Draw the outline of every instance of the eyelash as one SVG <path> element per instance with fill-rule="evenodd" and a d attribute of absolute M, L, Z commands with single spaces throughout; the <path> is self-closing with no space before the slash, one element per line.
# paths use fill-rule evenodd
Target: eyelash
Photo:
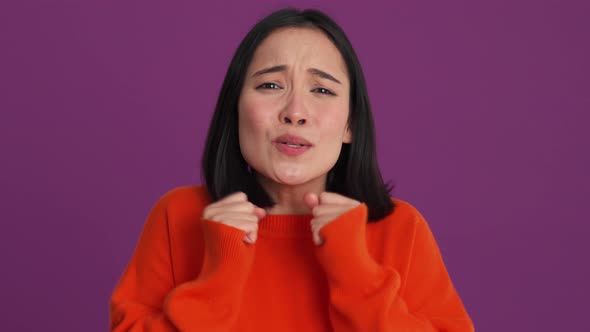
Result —
<path fill-rule="evenodd" d="M 280 86 L 275 83 L 267 82 L 256 87 L 256 89 L 282 89 Z M 319 87 L 311 91 L 316 91 L 321 94 L 330 95 L 331 95 L 335 96 L 335 92 L 334 94 L 331 90 L 321 87 Z M 270 87 L 273 86 L 275 87 Z"/>
<path fill-rule="evenodd" d="M 332 91 L 325 88 L 320 87 L 318 88 L 317 88 L 311 91 L 313 91 L 322 90 L 326 92 L 319 92 L 322 94 L 330 95 L 334 95 L 335 97 L 335 95 Z"/>
<path fill-rule="evenodd" d="M 276 83 L 267 82 L 262 84 L 255 88 L 258 89 L 283 89 L 276 84 Z M 272 85 L 272 86 L 276 86 L 274 88 L 272 87 L 268 87 Z"/>

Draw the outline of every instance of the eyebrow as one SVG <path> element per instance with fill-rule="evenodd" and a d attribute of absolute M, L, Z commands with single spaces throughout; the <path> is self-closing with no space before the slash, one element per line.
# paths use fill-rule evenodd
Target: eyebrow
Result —
<path fill-rule="evenodd" d="M 327 79 L 335 82 L 339 84 L 341 84 L 341 82 L 331 75 L 326 72 L 323 71 L 315 68 L 310 68 L 308 71 L 314 75 L 318 76 L 321 78 Z"/>
<path fill-rule="evenodd" d="M 276 66 L 275 66 L 263 69 L 256 72 L 252 75 L 253 77 L 258 76 L 269 73 L 280 72 L 288 70 L 286 65 L 278 65 Z M 307 70 L 313 75 L 318 76 L 321 78 L 330 80 L 335 82 L 339 84 L 341 84 L 341 82 L 331 75 L 326 72 L 323 71 L 316 68 L 311 68 Z"/>

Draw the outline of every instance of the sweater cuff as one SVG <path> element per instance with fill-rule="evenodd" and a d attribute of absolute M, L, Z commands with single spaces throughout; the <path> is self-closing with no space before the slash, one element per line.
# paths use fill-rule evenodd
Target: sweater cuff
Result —
<path fill-rule="evenodd" d="M 254 258 L 254 246 L 243 243 L 244 232 L 233 227 L 209 220 L 202 220 L 204 247 L 204 255 L 201 270 L 197 278 L 178 286 L 170 293 L 166 302 L 178 303 L 177 299 L 189 297 L 193 294 L 215 294 L 215 299 L 220 300 L 240 293 L 246 281 Z"/>
<path fill-rule="evenodd" d="M 366 238 L 367 206 L 363 203 L 340 216 L 320 229 L 320 236 L 324 239 L 324 243 L 316 248 L 317 259 L 323 267 L 331 289 L 342 289 L 348 292 L 369 293 L 382 285 L 386 276 L 386 272 L 370 255 L 367 247 Z"/>
<path fill-rule="evenodd" d="M 221 273 L 228 273 L 236 277 L 243 273 L 245 277 L 253 262 L 255 246 L 244 242 L 245 232 L 239 229 L 218 222 L 207 220 L 202 221 L 204 243 L 205 247 L 203 264 L 200 275 L 200 279 L 208 279 L 211 275 Z"/>
<path fill-rule="evenodd" d="M 178 327 L 183 326 L 182 330 L 193 324 L 208 324 L 212 321 L 217 324 L 235 319 L 243 289 L 248 277 L 254 257 L 254 246 L 243 242 L 244 232 L 233 227 L 209 220 L 202 220 L 204 247 L 203 264 L 199 276 L 195 279 L 178 286 L 166 297 L 164 304 L 164 311 L 169 319 Z"/>

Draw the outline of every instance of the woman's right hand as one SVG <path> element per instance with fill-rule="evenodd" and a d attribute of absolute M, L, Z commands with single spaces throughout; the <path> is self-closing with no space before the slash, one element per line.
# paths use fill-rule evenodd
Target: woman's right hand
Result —
<path fill-rule="evenodd" d="M 203 214 L 203 218 L 208 220 L 217 222 L 245 231 L 244 242 L 251 244 L 256 243 L 258 228 L 258 223 L 266 214 L 265 210 L 248 201 L 246 194 L 242 192 L 238 192 L 227 196 L 220 200 L 207 206 L 204 210 Z"/>

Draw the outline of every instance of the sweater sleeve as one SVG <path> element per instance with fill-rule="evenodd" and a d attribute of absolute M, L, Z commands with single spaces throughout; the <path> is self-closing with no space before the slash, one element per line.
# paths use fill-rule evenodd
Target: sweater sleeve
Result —
<path fill-rule="evenodd" d="M 161 199 L 151 210 L 131 260 L 112 294 L 110 305 L 110 331 L 229 331 L 234 325 L 238 314 L 241 295 L 254 255 L 254 246 L 246 244 L 242 241 L 244 234 L 241 230 L 208 220 L 203 221 L 204 256 L 201 272 L 197 278 L 179 285 L 175 284 L 172 267 L 171 248 L 168 223 L 169 223 L 165 199 Z"/>
<path fill-rule="evenodd" d="M 330 290 L 330 320 L 335 332 L 349 332 L 372 331 L 378 332 L 401 331 L 436 331 L 465 332 L 474 330 L 472 323 L 460 299 L 453 286 L 432 233 L 420 214 L 416 211 L 416 222 L 412 236 L 412 246 L 409 269 L 404 289 L 401 289 L 402 280 L 399 272 L 391 266 L 381 266 L 371 256 L 367 248 L 366 239 L 367 208 L 364 203 L 347 212 L 322 228 L 319 233 L 325 240 L 324 244 L 316 249 L 319 262 L 326 274 Z"/>

